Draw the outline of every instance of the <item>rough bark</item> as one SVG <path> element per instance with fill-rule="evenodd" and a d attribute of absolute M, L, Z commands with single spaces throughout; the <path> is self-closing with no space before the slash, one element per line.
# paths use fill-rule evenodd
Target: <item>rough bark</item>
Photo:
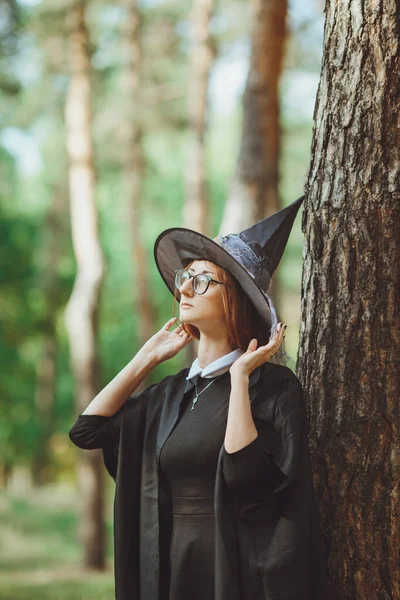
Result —
<path fill-rule="evenodd" d="M 221 235 L 240 231 L 281 208 L 278 194 L 280 137 L 278 85 L 282 66 L 286 32 L 286 20 L 287 4 L 286 0 L 253 0 L 252 5 L 253 14 L 252 22 L 250 66 L 243 99 L 243 120 L 240 150 L 236 169 L 224 212 L 220 230 Z"/>
<path fill-rule="evenodd" d="M 126 14 L 123 29 L 123 53 L 122 92 L 125 104 L 124 116 L 125 156 L 123 171 L 124 189 L 126 200 L 126 211 L 131 237 L 131 254 L 134 267 L 133 295 L 134 303 L 133 309 L 138 316 L 137 321 L 137 344 L 140 348 L 154 333 L 155 308 L 151 298 L 149 275 L 150 271 L 149 261 L 142 239 L 141 230 L 142 184 L 145 168 L 145 159 L 142 147 L 143 132 L 140 117 L 141 70 L 142 60 L 140 29 L 140 13 L 137 0 L 124 0 L 123 4 Z M 137 389 L 139 390 L 146 386 L 146 379 Z"/>
<path fill-rule="evenodd" d="M 78 414 L 84 410 L 100 390 L 97 339 L 99 302 L 104 271 L 103 256 L 98 237 L 98 220 L 95 202 L 94 162 L 93 158 L 90 72 L 89 39 L 85 23 L 85 2 L 77 2 L 68 14 L 69 40 L 69 62 L 71 74 L 66 103 L 66 121 L 67 151 L 69 159 L 69 182 L 72 237 L 77 269 L 73 290 L 66 309 L 66 323 L 69 340 L 71 361 L 76 385 L 76 402 Z M 85 551 L 84 563 L 86 567 L 104 568 L 105 533 L 103 515 L 103 468 L 101 451 L 80 452 L 78 472 L 80 495 L 80 535 Z"/>
<path fill-rule="evenodd" d="M 323 527 L 329 558 L 329 600 L 395 600 L 400 598 L 399 576 L 400 516 L 399 492 L 400 472 L 400 276 L 399 127 L 399 1 L 340 3 L 327 0 L 322 69 L 314 116 L 315 121 L 302 224 L 305 240 L 303 251 L 302 308 L 298 365 L 298 375 L 308 393 L 311 445 L 316 487 L 322 513 Z"/>
<path fill-rule="evenodd" d="M 192 16 L 191 41 L 193 45 L 189 69 L 188 108 L 191 138 L 189 144 L 187 168 L 187 190 L 183 213 L 184 226 L 207 235 L 210 227 L 209 214 L 209 205 L 206 184 L 205 165 L 206 147 L 205 143 L 207 128 L 207 113 L 208 105 L 207 98 L 209 78 L 214 57 L 213 43 L 210 33 L 210 24 L 215 0 L 194 0 Z"/>

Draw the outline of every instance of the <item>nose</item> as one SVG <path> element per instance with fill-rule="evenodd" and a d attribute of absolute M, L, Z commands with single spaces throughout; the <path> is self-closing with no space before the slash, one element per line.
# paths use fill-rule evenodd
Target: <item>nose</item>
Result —
<path fill-rule="evenodd" d="M 190 278 L 183 283 L 179 289 L 179 293 L 189 296 L 193 296 L 194 292 L 193 285 L 193 278 Z"/>

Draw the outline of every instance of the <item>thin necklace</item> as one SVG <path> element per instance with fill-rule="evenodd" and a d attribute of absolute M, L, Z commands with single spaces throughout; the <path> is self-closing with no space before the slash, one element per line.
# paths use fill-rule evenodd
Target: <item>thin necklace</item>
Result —
<path fill-rule="evenodd" d="M 193 410 L 198 399 L 201 394 L 218 379 L 223 375 L 221 374 L 215 378 L 202 390 L 198 393 L 197 390 L 197 381 L 195 384 L 195 389 L 196 395 L 194 399 L 193 400 L 191 410 Z"/>

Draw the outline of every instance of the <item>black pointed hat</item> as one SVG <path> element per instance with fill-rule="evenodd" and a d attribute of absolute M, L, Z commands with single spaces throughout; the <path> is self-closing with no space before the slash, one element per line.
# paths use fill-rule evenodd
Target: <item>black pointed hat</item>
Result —
<path fill-rule="evenodd" d="M 227 270 L 237 280 L 270 331 L 270 338 L 275 333 L 277 317 L 272 303 L 267 293 L 271 278 L 281 259 L 296 216 L 305 196 L 301 196 L 295 202 L 238 233 L 219 236 L 213 240 L 195 231 L 185 228 L 171 228 L 164 231 L 157 237 L 154 248 L 155 261 L 159 271 L 168 288 L 174 295 L 175 289 L 175 270 L 186 267 L 192 260 L 208 260 Z M 180 296 L 178 291 L 178 301 L 180 301 Z"/>

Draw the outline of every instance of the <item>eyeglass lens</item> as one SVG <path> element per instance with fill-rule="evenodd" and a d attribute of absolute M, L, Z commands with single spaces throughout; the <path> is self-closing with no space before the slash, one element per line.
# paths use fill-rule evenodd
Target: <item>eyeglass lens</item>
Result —
<path fill-rule="evenodd" d="M 199 294 L 203 294 L 207 290 L 209 282 L 208 278 L 202 274 L 198 274 L 193 277 L 193 281 L 194 289 L 195 293 Z M 179 289 L 191 276 L 188 271 L 183 270 L 176 273 L 175 282 L 175 286 Z"/>

